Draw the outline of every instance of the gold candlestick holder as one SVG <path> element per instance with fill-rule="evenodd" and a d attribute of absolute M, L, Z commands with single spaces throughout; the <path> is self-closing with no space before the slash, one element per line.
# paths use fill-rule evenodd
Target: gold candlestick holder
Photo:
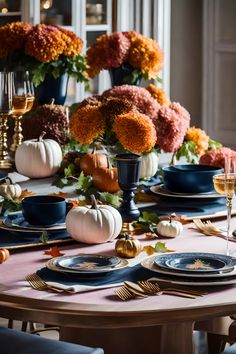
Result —
<path fill-rule="evenodd" d="M 14 129 L 13 142 L 10 147 L 10 150 L 13 152 L 15 152 L 17 148 L 22 142 L 23 141 L 22 128 L 21 123 L 22 119 L 22 115 L 18 116 L 13 116 L 14 118 L 15 124 Z"/>
<path fill-rule="evenodd" d="M 8 169 L 12 167 L 13 164 L 11 160 L 8 159 L 8 152 L 7 137 L 8 123 L 7 125 L 8 118 L 8 114 L 0 114 L 0 168 L 4 169 Z"/>

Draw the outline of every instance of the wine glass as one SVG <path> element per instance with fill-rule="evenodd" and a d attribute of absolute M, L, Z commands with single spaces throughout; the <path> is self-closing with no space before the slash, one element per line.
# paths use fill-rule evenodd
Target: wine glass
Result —
<path fill-rule="evenodd" d="M 13 86 L 12 109 L 12 114 L 15 121 L 14 133 L 13 138 L 13 142 L 10 148 L 11 151 L 15 152 L 17 148 L 22 142 L 23 139 L 21 123 L 22 117 L 24 114 L 32 109 L 35 99 L 33 85 L 30 79 L 29 71 L 19 71 L 21 70 L 13 72 Z"/>
<path fill-rule="evenodd" d="M 12 168 L 12 163 L 8 157 L 7 133 L 8 127 L 7 121 L 8 117 L 11 113 L 12 109 L 12 89 L 13 73 L 11 72 L 2 71 L 0 74 L 0 168 Z"/>
<path fill-rule="evenodd" d="M 227 156 L 225 160 L 225 170 L 223 174 L 218 174 L 213 176 L 213 182 L 215 190 L 218 193 L 226 196 L 227 216 L 227 235 L 226 254 L 228 255 L 230 254 L 229 245 L 230 226 L 231 218 L 231 213 L 234 194 L 235 190 L 236 174 L 236 159 L 231 158 L 231 156 Z"/>

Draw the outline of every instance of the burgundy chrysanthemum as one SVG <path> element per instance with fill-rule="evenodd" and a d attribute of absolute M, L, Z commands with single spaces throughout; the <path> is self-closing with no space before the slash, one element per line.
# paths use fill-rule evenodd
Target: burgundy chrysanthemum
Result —
<path fill-rule="evenodd" d="M 200 164 L 216 166 L 216 167 L 220 167 L 224 168 L 225 166 L 225 161 L 227 156 L 231 156 L 234 160 L 236 157 L 236 151 L 231 150 L 231 149 L 226 147 L 222 147 L 222 148 L 211 150 L 207 152 L 201 156 L 199 162 Z"/>
<path fill-rule="evenodd" d="M 190 115 L 187 110 L 178 103 L 173 102 L 169 107 L 161 107 L 158 113 L 158 118 L 155 124 L 157 132 L 157 143 L 160 148 L 165 152 L 174 152 L 180 147 L 183 142 L 186 132 L 189 127 L 190 121 Z"/>
<path fill-rule="evenodd" d="M 153 122 L 156 120 L 157 114 L 160 107 L 159 103 L 155 100 L 149 92 L 144 88 L 131 85 L 122 85 L 120 86 L 116 86 L 110 89 L 105 91 L 102 96 L 103 97 L 113 97 L 125 99 L 131 101 L 135 107 L 139 112 L 144 114 L 146 115 L 153 120 Z"/>

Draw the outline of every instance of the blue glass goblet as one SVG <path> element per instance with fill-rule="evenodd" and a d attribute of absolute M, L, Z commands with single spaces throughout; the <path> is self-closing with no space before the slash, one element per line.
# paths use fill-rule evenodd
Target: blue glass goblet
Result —
<path fill-rule="evenodd" d="M 123 222 L 126 226 L 132 222 L 138 219 L 140 215 L 140 212 L 136 205 L 134 201 L 134 193 L 137 188 L 139 180 L 139 176 L 141 160 L 141 156 L 136 154 L 129 153 L 120 154 L 116 155 L 116 161 L 118 172 L 118 181 L 119 185 L 123 192 L 123 201 L 119 209 L 118 209 L 121 214 Z M 128 227 L 127 232 L 131 229 Z"/>

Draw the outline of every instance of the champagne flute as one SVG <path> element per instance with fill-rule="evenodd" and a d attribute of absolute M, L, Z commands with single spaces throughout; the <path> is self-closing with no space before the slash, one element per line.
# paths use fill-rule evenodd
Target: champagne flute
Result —
<path fill-rule="evenodd" d="M 0 74 L 0 168 L 5 168 L 7 169 L 12 167 L 12 163 L 8 157 L 7 132 L 8 128 L 7 122 L 8 117 L 11 113 L 12 109 L 12 87 L 13 73 L 11 72 L 2 71 Z"/>
<path fill-rule="evenodd" d="M 225 160 L 225 170 L 223 174 L 214 175 L 213 177 L 213 181 L 214 187 L 217 193 L 221 194 L 226 196 L 227 216 L 227 235 L 226 254 L 228 255 L 230 254 L 229 245 L 230 226 L 231 220 L 231 215 L 233 199 L 235 190 L 236 174 L 236 160 L 231 158 L 231 156 L 227 156 Z"/>
<path fill-rule="evenodd" d="M 17 148 L 22 142 L 23 138 L 22 131 L 21 122 L 23 114 L 24 114 L 32 109 L 35 99 L 34 94 L 33 85 L 30 79 L 29 71 L 15 71 L 13 75 L 13 87 L 12 110 L 12 114 L 15 121 L 14 133 L 13 138 L 13 142 L 10 148 L 11 151 L 15 152 Z"/>

